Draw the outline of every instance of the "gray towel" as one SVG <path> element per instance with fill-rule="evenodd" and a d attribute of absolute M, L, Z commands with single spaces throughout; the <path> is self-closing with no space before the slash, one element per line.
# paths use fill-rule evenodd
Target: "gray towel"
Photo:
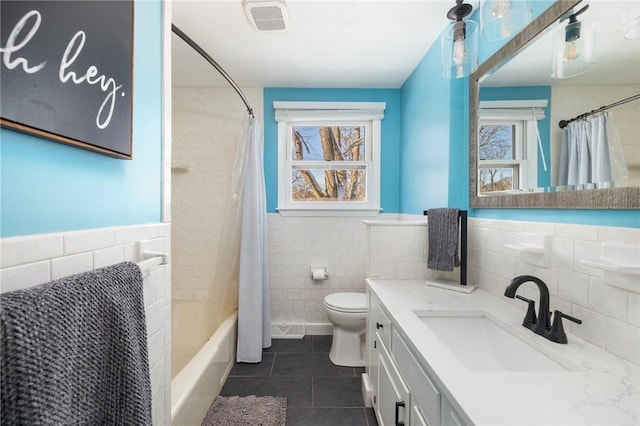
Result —
<path fill-rule="evenodd" d="M 135 263 L 125 262 L 90 272 L 74 275 L 30 288 L 6 293 L 0 295 L 0 357 L 1 425 L 41 425 L 45 424 L 68 425 L 151 425 L 151 393 L 141 271 Z"/>
<path fill-rule="evenodd" d="M 429 246 L 427 268 L 442 271 L 452 271 L 454 267 L 460 266 L 460 261 L 458 253 L 458 247 L 459 209 L 451 208 L 437 208 L 428 210 L 428 242 Z"/>

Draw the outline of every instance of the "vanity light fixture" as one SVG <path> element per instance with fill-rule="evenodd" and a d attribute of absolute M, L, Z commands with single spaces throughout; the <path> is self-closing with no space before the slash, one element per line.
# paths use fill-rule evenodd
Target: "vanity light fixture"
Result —
<path fill-rule="evenodd" d="M 441 70 L 443 78 L 452 79 L 467 77 L 476 70 L 477 66 L 478 38 L 478 25 L 475 21 L 463 19 L 472 13 L 473 8 L 470 4 L 461 2 L 464 0 L 456 0 L 456 5 L 448 11 L 447 18 L 452 20 L 443 31 L 441 35 Z"/>
<path fill-rule="evenodd" d="M 595 32 L 595 25 L 580 22 L 577 17 L 588 9 L 588 4 L 576 12 L 571 11 L 567 16 L 561 18 L 560 23 L 568 18 L 569 22 L 566 26 L 558 28 L 554 34 L 553 47 L 553 65 L 551 77 L 560 79 L 572 77 L 588 71 L 596 65 Z"/>
<path fill-rule="evenodd" d="M 530 5 L 529 0 L 488 0 L 482 2 L 480 17 L 481 34 L 484 39 L 491 41 L 501 40 L 509 37 L 517 33 L 531 21 L 532 17 L 532 11 Z"/>
<path fill-rule="evenodd" d="M 640 38 L 640 0 L 623 0 L 623 26 L 624 38 L 628 40 L 636 40 Z"/>

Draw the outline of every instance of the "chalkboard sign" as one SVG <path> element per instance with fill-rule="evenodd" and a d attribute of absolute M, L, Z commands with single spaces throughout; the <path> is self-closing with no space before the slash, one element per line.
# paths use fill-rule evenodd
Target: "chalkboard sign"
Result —
<path fill-rule="evenodd" d="M 1 0 L 0 5 L 0 52 L 2 59 L 0 66 L 0 125 L 120 158 L 132 158 L 133 33 L 133 1 L 86 1 L 11 1 Z"/>

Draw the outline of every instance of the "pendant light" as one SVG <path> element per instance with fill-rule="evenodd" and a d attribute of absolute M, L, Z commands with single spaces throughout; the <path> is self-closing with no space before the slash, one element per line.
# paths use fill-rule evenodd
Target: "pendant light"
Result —
<path fill-rule="evenodd" d="M 532 11 L 528 0 L 488 0 L 482 2 L 480 16 L 481 34 L 484 39 L 491 41 L 501 40 L 509 37 L 517 33 L 531 21 L 532 17 Z"/>
<path fill-rule="evenodd" d="M 449 79 L 468 77 L 477 67 L 478 35 L 478 27 L 477 23 L 471 20 L 464 20 L 464 18 L 472 13 L 473 7 L 469 4 L 461 2 L 464 0 L 456 0 L 456 5 L 448 11 L 447 18 L 452 20 L 443 31 L 441 35 L 441 55 L 442 77 Z"/>
<path fill-rule="evenodd" d="M 584 13 L 590 5 L 586 5 L 577 12 L 568 14 L 569 23 L 557 29 L 554 35 L 553 46 L 553 65 L 551 77 L 560 79 L 572 77 L 588 71 L 596 65 L 595 36 L 595 26 L 591 24 L 583 23 L 578 20 L 578 15 Z M 559 22 L 563 22 L 568 17 L 562 17 Z"/>

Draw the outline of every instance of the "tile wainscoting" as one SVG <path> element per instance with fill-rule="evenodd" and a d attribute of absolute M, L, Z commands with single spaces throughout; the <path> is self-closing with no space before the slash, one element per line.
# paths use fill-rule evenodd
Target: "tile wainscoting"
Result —
<path fill-rule="evenodd" d="M 286 217 L 273 213 L 268 215 L 268 241 L 271 294 L 271 317 L 274 324 L 292 324 L 329 323 L 323 304 L 324 298 L 327 294 L 345 291 L 364 292 L 368 261 L 367 226 L 363 223 L 364 217 Z M 312 281 L 311 265 L 328 266 L 328 280 Z"/>
<path fill-rule="evenodd" d="M 469 272 L 468 281 L 493 294 L 502 296 L 509 281 L 516 275 L 531 274 L 542 278 L 550 288 L 551 307 L 582 319 L 582 325 L 565 322 L 568 331 L 636 364 L 640 364 L 640 294 L 603 284 L 601 270 L 583 266 L 580 259 L 599 257 L 601 242 L 612 242 L 640 246 L 640 229 L 479 219 L 470 218 L 468 227 L 469 237 Z M 382 214 L 368 225 L 363 222 L 366 218 L 299 217 L 295 218 L 268 214 L 268 229 L 271 287 L 272 322 L 292 324 L 329 323 L 322 304 L 326 294 L 341 291 L 364 291 L 364 277 L 383 279 L 424 279 L 439 278 L 442 274 L 427 270 L 426 263 L 428 254 L 427 231 L 423 216 Z M 548 236 L 549 255 L 546 266 L 534 265 L 521 258 L 518 251 L 505 247 L 506 243 L 518 242 L 524 232 Z M 312 282 L 309 269 L 310 265 L 328 265 L 329 280 Z M 520 291 L 523 295 L 537 300 L 537 290 L 526 283 Z M 458 280 L 455 272 L 443 274 L 443 278 Z M 526 304 L 513 299 L 515 305 L 525 310 Z"/>
<path fill-rule="evenodd" d="M 551 310 L 557 309 L 584 321 L 579 325 L 565 321 L 565 328 L 570 332 L 587 341 L 640 366 L 640 294 L 608 285 L 603 282 L 602 270 L 581 265 L 581 259 L 592 259 L 601 257 L 601 243 L 614 243 L 630 245 L 636 247 L 640 246 L 640 229 L 596 226 L 473 219 L 469 223 L 469 262 L 471 278 L 483 289 L 501 297 L 506 286 L 515 275 L 530 274 L 539 277 L 548 285 L 551 297 Z M 534 265 L 521 259 L 518 252 L 506 247 L 505 244 L 519 241 L 522 232 L 548 236 L 549 252 L 547 266 Z M 526 283 L 529 287 L 520 291 L 524 296 L 538 300 L 538 290 L 532 285 Z M 515 299 L 510 301 L 524 309 L 527 305 Z"/>
<path fill-rule="evenodd" d="M 140 261 L 137 257 L 137 241 L 153 240 L 154 250 L 170 253 L 170 224 L 153 224 L 146 225 L 94 229 L 88 230 L 7 238 L 0 240 L 0 289 L 4 292 L 28 287 L 70 275 L 84 272 L 125 261 Z M 167 264 L 153 270 L 144 280 L 144 297 L 147 326 L 150 373 L 152 392 L 153 425 L 170 425 L 171 335 L 171 265 Z"/>

